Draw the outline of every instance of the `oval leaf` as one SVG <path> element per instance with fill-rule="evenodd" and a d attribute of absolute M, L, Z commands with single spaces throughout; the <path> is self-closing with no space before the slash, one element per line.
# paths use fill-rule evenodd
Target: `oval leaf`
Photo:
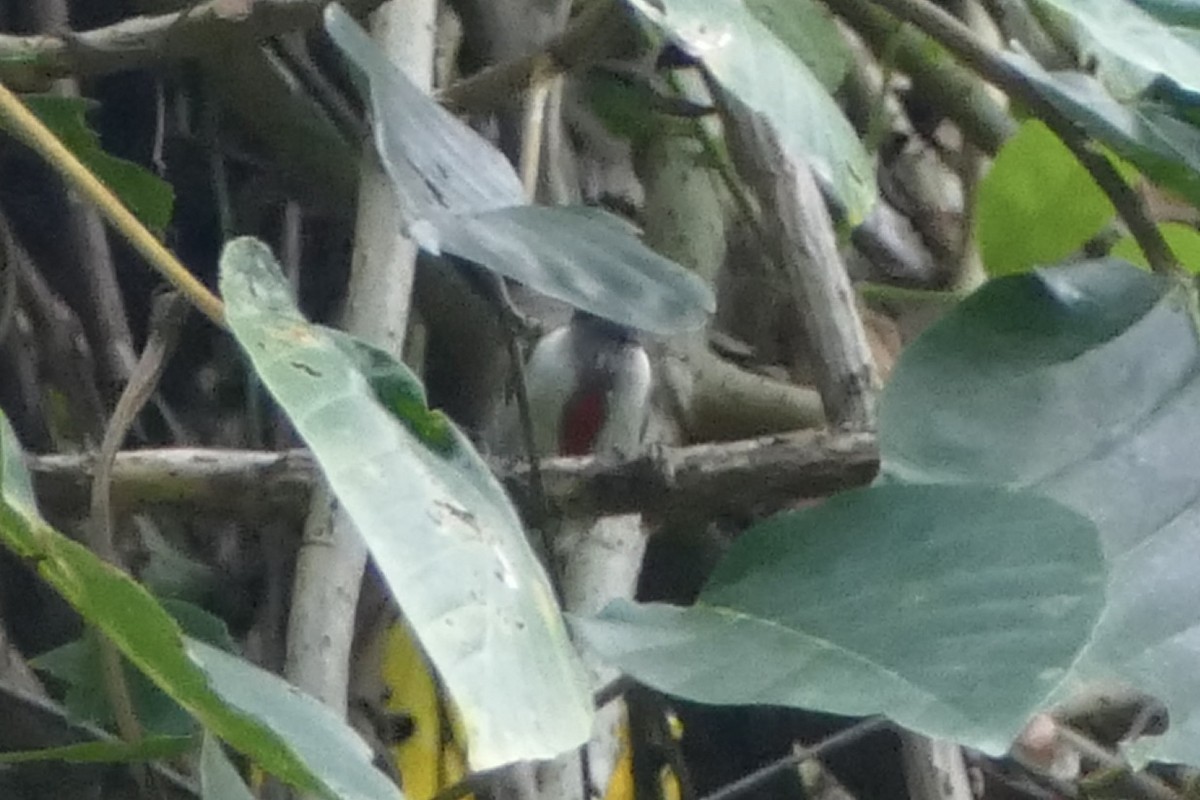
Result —
<path fill-rule="evenodd" d="M 986 481 L 1028 487 L 1087 514 L 1098 526 L 1110 572 L 1107 605 L 1092 642 L 1070 677 L 1073 684 L 1116 679 L 1155 695 L 1169 707 L 1170 732 L 1151 744 L 1155 757 L 1185 763 L 1200 763 L 1200 681 L 1191 644 L 1200 633 L 1200 584 L 1195 579 L 1195 556 L 1200 546 L 1200 361 L 1193 285 L 1164 280 L 1117 261 L 1101 261 L 996 280 L 971 297 L 909 348 L 894 372 L 881 407 L 881 450 L 885 474 L 911 481 Z"/>
<path fill-rule="evenodd" d="M 1030 120 L 1022 125 L 1018 133 L 1006 141 L 980 185 L 978 196 L 978 238 L 984 262 L 990 275 L 1001 275 L 1024 271 L 1038 265 L 1055 263 L 1077 251 L 1114 216 L 1113 206 L 1088 172 L 1053 133 L 1040 121 Z"/>
<path fill-rule="evenodd" d="M 1004 751 L 1032 713 L 1046 702 L 1088 638 L 1102 604 L 1103 570 L 1095 528 L 1087 519 L 1054 502 L 1030 494 L 987 487 L 888 486 L 843 493 L 817 508 L 775 516 L 741 535 L 691 609 L 618 604 L 579 624 L 586 641 L 623 670 L 663 691 L 710 703 L 786 705 L 846 715 L 883 714 L 923 734 L 960 741 L 995 754 Z"/>
<path fill-rule="evenodd" d="M 381 573 L 449 689 L 464 719 L 472 765 L 483 770 L 518 760 L 548 758 L 578 746 L 589 737 L 592 703 L 587 678 L 570 644 L 548 579 L 527 541 L 515 511 L 501 487 L 466 439 L 447 419 L 413 402 L 420 397 L 415 378 L 384 354 L 347 336 L 310 325 L 293 305 L 287 283 L 268 248 L 257 240 L 246 238 L 230 241 L 221 258 L 221 285 L 230 326 L 263 381 L 306 441 L 339 501 L 364 538 Z"/>

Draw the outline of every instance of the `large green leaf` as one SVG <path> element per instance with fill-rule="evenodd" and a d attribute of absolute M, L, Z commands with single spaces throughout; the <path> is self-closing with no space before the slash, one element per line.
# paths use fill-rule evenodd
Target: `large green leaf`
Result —
<path fill-rule="evenodd" d="M 427 251 L 452 253 L 579 308 L 629 326 L 664 334 L 701 327 L 715 307 L 713 294 L 700 278 L 643 245 L 634 228 L 613 215 L 594 209 L 527 206 L 520 180 L 504 156 L 470 127 L 439 106 L 402 74 L 337 3 L 332 3 L 325 9 L 326 30 L 354 67 L 371 110 L 374 143 L 397 196 L 408 235 Z"/>
<path fill-rule="evenodd" d="M 978 238 L 985 265 L 991 275 L 1001 275 L 1024 271 L 1038 265 L 1054 263 L 1077 251 L 1113 217 L 1114 207 L 1086 170 L 1040 120 L 1030 120 L 1023 124 L 1017 134 L 1006 141 L 979 187 L 977 203 Z"/>
<path fill-rule="evenodd" d="M 111 155 L 104 150 L 96 133 L 89 127 L 85 115 L 97 104 L 84 98 L 55 95 L 26 95 L 21 99 L 29 108 L 92 173 L 108 186 L 149 229 L 161 233 L 171 221 L 174 203 L 174 191 L 168 183 L 140 165 Z"/>
<path fill-rule="evenodd" d="M 853 226 L 865 219 L 877 197 L 873 165 L 849 121 L 809 68 L 738 0 L 626 0 L 634 9 L 665 32 L 676 44 L 701 62 L 732 100 L 768 125 L 789 157 L 806 160 Z"/>
<path fill-rule="evenodd" d="M 283 681 L 230 654 L 183 636 L 176 622 L 140 585 L 48 525 L 38 514 L 22 453 L 8 420 L 0 413 L 0 539 L 64 597 L 86 619 L 107 635 L 128 659 L 213 732 L 279 777 L 303 789 L 346 800 L 399 800 L 401 792 L 373 766 L 371 750 L 331 710 Z"/>
<path fill-rule="evenodd" d="M 998 279 L 964 302 L 908 349 L 894 372 L 881 409 L 881 449 L 885 477 L 910 481 L 982 481 L 1028 487 L 1087 514 L 1098 525 L 1110 573 L 1107 606 L 1091 644 L 1072 674 L 1071 684 L 1098 679 L 1121 679 L 1157 696 L 1170 708 L 1171 729 L 1153 751 L 1166 760 L 1200 764 L 1200 671 L 1196 670 L 1195 643 L 1200 635 L 1200 584 L 1194 573 L 1200 538 L 1200 358 L 1190 289 L 1113 260 Z"/>
<path fill-rule="evenodd" d="M 987 487 L 889 486 L 846 492 L 816 508 L 777 516 L 744 533 L 712 576 L 694 608 L 618 604 L 579 625 L 587 642 L 627 673 L 662 690 L 704 702 L 788 705 L 848 715 L 884 714 L 919 732 L 964 742 L 996 754 L 1005 750 L 1030 714 L 1047 700 L 1088 638 L 1102 603 L 1103 571 L 1095 527 L 1083 516 L 1035 495 Z"/>
<path fill-rule="evenodd" d="M 1003 57 L 1012 66 L 1022 72 L 1033 88 L 1060 111 L 1078 124 L 1091 136 L 1107 145 L 1118 155 L 1134 164 L 1141 172 L 1163 186 L 1173 189 L 1195 204 L 1200 204 L 1200 129 L 1172 115 L 1168 107 L 1150 100 L 1139 100 L 1123 104 L 1114 99 L 1094 77 L 1078 72 L 1048 72 L 1024 54 L 1006 53 Z"/>
<path fill-rule="evenodd" d="M 245 237 L 228 243 L 221 259 L 221 284 L 230 325 L 261 378 L 311 448 L 335 495 L 368 544 L 376 564 L 449 689 L 464 720 L 472 766 L 483 769 L 523 759 L 549 758 L 581 744 L 589 735 L 592 709 L 587 679 L 567 637 L 549 581 L 528 544 L 514 508 L 487 467 L 451 422 L 425 407 L 419 384 L 405 368 L 381 352 L 341 334 L 309 324 L 294 307 L 286 281 L 266 246 Z"/>

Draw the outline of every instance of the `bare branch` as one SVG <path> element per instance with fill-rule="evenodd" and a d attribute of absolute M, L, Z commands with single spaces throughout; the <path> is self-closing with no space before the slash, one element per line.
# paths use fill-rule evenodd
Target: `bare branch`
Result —
<path fill-rule="evenodd" d="M 208 0 L 190 8 L 167 14 L 132 17 L 112 25 L 67 35 L 0 36 L 0 81 L 19 86 L 38 86 L 53 78 L 105 74 L 198 55 L 234 39 L 259 40 L 291 31 L 306 29 L 316 24 L 327 0 Z M 379 5 L 382 0 L 348 0 L 344 3 L 356 11 L 368 11 Z"/>
<path fill-rule="evenodd" d="M 541 463 L 548 499 L 570 516 L 619 514 L 640 511 L 659 518 L 779 508 L 798 499 L 819 497 L 868 483 L 876 474 L 878 455 L 873 434 L 808 431 L 741 441 L 659 449 L 630 459 L 595 457 L 547 459 Z M 290 515 L 298 520 L 304 515 L 317 469 L 307 450 L 277 452 L 180 448 L 121 452 L 114 463 L 112 492 L 114 508 L 130 511 L 156 505 L 184 505 L 204 510 L 263 516 Z M 93 459 L 85 455 L 32 455 L 28 461 L 42 506 L 67 513 L 85 509 Z M 498 465 L 496 471 L 523 509 L 529 501 L 528 466 L 520 462 Z"/>

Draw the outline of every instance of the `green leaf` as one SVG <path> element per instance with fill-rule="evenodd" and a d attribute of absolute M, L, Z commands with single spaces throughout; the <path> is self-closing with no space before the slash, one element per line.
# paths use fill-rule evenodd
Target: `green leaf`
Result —
<path fill-rule="evenodd" d="M 1115 209 L 1087 171 L 1053 133 L 1040 121 L 1031 120 L 1024 123 L 1016 135 L 1006 141 L 980 186 L 978 196 L 978 237 L 984 262 L 990 275 L 1000 275 L 1025 271 L 1039 264 L 1052 264 L 1077 251 L 1112 219 Z"/>
<path fill-rule="evenodd" d="M 1158 226 L 1163 237 L 1183 267 L 1194 274 L 1200 274 L 1200 233 L 1191 225 L 1169 221 Z M 1110 256 L 1123 259 L 1148 270 L 1149 265 L 1143 253 L 1133 237 L 1127 234 L 1117 241 L 1110 250 Z"/>
<path fill-rule="evenodd" d="M 851 54 L 842 35 L 832 17 L 825 8 L 810 0 L 744 0 L 747 10 L 799 58 L 803 61 L 820 83 L 831 93 L 837 90 L 852 62 Z"/>
<path fill-rule="evenodd" d="M 577 207 L 537 207 L 529 206 L 459 218 L 456 225 L 442 232 L 444 249 L 480 264 L 515 264 L 514 274 L 505 273 L 550 296 L 619 323 L 663 335 L 702 325 L 714 307 L 712 293 L 701 279 L 645 247 L 624 220 L 600 209 Z"/>
<path fill-rule="evenodd" d="M 148 229 L 160 234 L 169 223 L 173 214 L 174 192 L 170 185 L 140 165 L 111 155 L 104 151 L 98 136 L 87 124 L 86 113 L 97 105 L 93 102 L 83 98 L 54 95 L 26 95 L 21 98 L 27 106 L 93 174 L 108 186 Z"/>
<path fill-rule="evenodd" d="M 852 226 L 863 221 L 874 203 L 877 195 L 873 164 L 847 118 L 810 69 L 741 3 L 718 0 L 627 0 L 628 4 L 661 30 L 686 52 L 698 59 L 730 97 L 771 128 L 787 156 L 808 161 L 826 191 L 830 192 Z"/>
<path fill-rule="evenodd" d="M 38 515 L 22 453 L 6 417 L 0 414 L 0 539 L 70 603 L 88 621 L 105 633 L 128 659 L 205 726 L 277 776 L 299 788 L 347 800 L 396 800 L 402 796 L 394 785 L 372 765 L 372 752 L 331 710 L 280 679 L 222 651 L 183 636 L 177 624 L 141 586 L 53 528 Z"/>
<path fill-rule="evenodd" d="M 628 674 L 661 690 L 707 703 L 786 705 L 846 715 L 884 714 L 919 733 L 960 741 L 995 754 L 1005 751 L 1030 714 L 1046 702 L 1089 636 L 1102 604 L 1103 571 L 1095 527 L 1085 517 L 1033 494 L 979 486 L 887 486 L 842 493 L 816 508 L 775 516 L 742 534 L 690 609 L 620 603 L 579 624 L 586 641 Z"/>
<path fill-rule="evenodd" d="M 99 644 L 94 634 L 86 634 L 82 637 L 43 654 L 31 662 L 32 666 L 68 684 L 62 702 L 72 717 L 112 728 L 114 716 L 105 687 Z M 125 664 L 126 680 L 134 710 L 142 727 L 153 735 L 188 736 L 195 732 L 196 724 L 193 718 L 143 673 Z"/>
<path fill-rule="evenodd" d="M 1088 515 L 1098 526 L 1110 572 L 1106 608 L 1091 643 L 1070 676 L 1071 684 L 1118 679 L 1160 698 L 1170 710 L 1171 730 L 1151 745 L 1155 758 L 1183 763 L 1200 763 L 1200 673 L 1195 668 L 1193 643 L 1200 634 L 1200 582 L 1195 581 L 1195 556 L 1200 546 L 1200 346 L 1194 319 L 1194 288 L 1179 281 L 1163 279 L 1112 259 L 998 279 L 964 302 L 905 351 L 883 396 L 880 425 L 883 472 L 890 480 L 999 483 L 1028 488 Z"/>
<path fill-rule="evenodd" d="M 711 290 L 695 275 L 644 246 L 633 227 L 602 211 L 580 208 L 544 208 L 527 205 L 519 178 L 504 156 L 482 137 L 423 93 L 396 68 L 337 3 L 327 6 L 324 20 L 329 35 L 355 68 L 371 112 L 374 143 L 397 196 L 409 237 L 426 250 L 456 255 L 593 314 L 654 333 L 674 333 L 701 327 L 716 306 Z"/>
<path fill-rule="evenodd" d="M 463 715 L 472 765 L 481 770 L 524 759 L 549 758 L 579 745 L 589 737 L 592 704 L 585 674 L 569 642 L 549 581 L 528 543 L 511 502 L 464 435 L 441 416 L 412 401 L 421 395 L 403 366 L 360 342 L 348 351 L 345 336 L 309 324 L 294 307 L 287 284 L 269 250 L 257 240 L 242 237 L 227 244 L 221 260 L 221 285 L 230 326 L 258 373 L 309 446 L 340 503 L 366 541 L 375 562 Z M 381 405 L 378 390 L 386 383 L 384 395 L 401 401 Z"/>
<path fill-rule="evenodd" d="M 74 717 L 110 727 L 114 720 L 104 683 L 100 648 L 95 634 L 86 634 L 82 637 L 41 655 L 31 661 L 31 665 L 69 684 L 63 703 Z M 196 727 L 193 718 L 145 675 L 135 669 L 126 668 L 126 679 L 136 715 L 143 728 L 155 734 L 181 736 L 192 734 Z M 176 621 L 184 634 L 232 651 L 236 648 L 224 622 L 200 608 L 184 601 L 167 599 L 160 601 L 162 606 Z"/>
<path fill-rule="evenodd" d="M 634 147 L 643 147 L 655 138 L 673 136 L 693 138 L 697 133 L 696 118 L 702 115 L 714 113 L 712 108 L 693 103 L 678 95 L 663 80 L 661 89 L 653 75 L 643 75 L 637 71 L 618 69 L 608 65 L 593 65 L 578 77 L 580 88 L 591 109 L 609 132 L 616 136 L 630 140 Z"/>
<path fill-rule="evenodd" d="M 1200 5 L 1191 0 L 1139 0 L 1138 5 L 1145 11 L 1151 14 L 1160 21 L 1169 25 L 1179 25 L 1188 26 L 1193 28 L 1200 27 Z"/>
<path fill-rule="evenodd" d="M 1160 185 L 1178 192 L 1194 204 L 1200 205 L 1200 129 L 1171 115 L 1169 107 L 1150 101 L 1138 101 L 1123 105 L 1114 99 L 1094 77 L 1076 72 L 1047 72 L 1028 56 L 1006 52 L 1003 57 L 1008 64 L 1021 72 L 1033 88 L 1060 111 L 1082 127 L 1086 133 L 1109 146 L 1116 154 L 1132 163 L 1144 174 Z"/>
<path fill-rule="evenodd" d="M 394 185 L 403 213 L 411 226 L 437 212 L 472 213 L 525 204 L 522 182 L 503 154 L 470 128 L 432 100 L 397 69 L 342 7 L 334 2 L 325 9 L 325 30 L 354 68 L 358 86 L 369 105 L 376 150 Z M 437 244 L 419 227 L 410 233 L 422 246 L 437 252 Z"/>
<path fill-rule="evenodd" d="M 72 763 L 124 763 L 177 758 L 185 754 L 194 747 L 196 740 L 191 736 L 149 736 L 132 743 L 116 739 L 87 742 L 37 750 L 0 752 L 0 764 L 12 764 L 45 761 L 58 761 Z"/>
<path fill-rule="evenodd" d="M 1189 42 L 1134 3 L 1127 0 L 1038 0 L 1071 19 L 1082 61 L 1096 61 L 1100 78 L 1118 97 L 1129 99 L 1145 90 L 1159 78 L 1166 78 L 1185 91 L 1200 94 L 1200 52 Z"/>
<path fill-rule="evenodd" d="M 202 742 L 199 770 L 202 800 L 254 800 L 254 796 L 242 780 L 236 769 L 225 754 L 219 741 L 210 735 L 205 735 Z"/>

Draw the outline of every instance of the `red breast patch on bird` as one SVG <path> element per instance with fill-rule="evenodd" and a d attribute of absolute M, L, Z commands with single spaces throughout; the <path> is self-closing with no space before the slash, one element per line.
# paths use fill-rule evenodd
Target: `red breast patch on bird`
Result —
<path fill-rule="evenodd" d="M 578 391 L 567 403 L 561 422 L 559 434 L 559 450 L 561 455 L 576 456 L 589 454 L 593 451 L 601 429 L 605 421 L 607 410 L 607 394 L 601 389 Z"/>

